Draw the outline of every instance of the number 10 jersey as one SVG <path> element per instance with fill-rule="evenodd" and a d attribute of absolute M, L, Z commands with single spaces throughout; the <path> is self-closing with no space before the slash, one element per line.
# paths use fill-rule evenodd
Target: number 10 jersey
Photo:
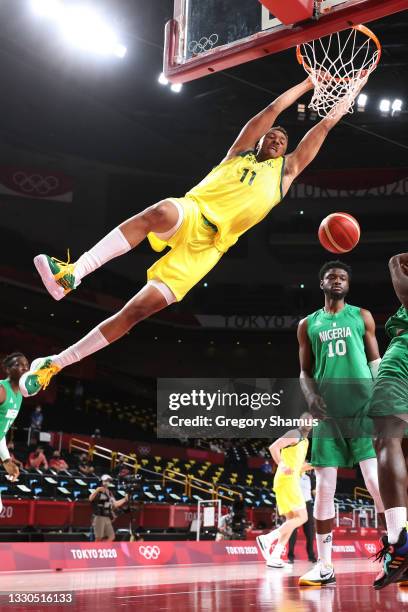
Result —
<path fill-rule="evenodd" d="M 307 316 L 308 332 L 314 358 L 313 376 L 317 383 L 319 391 L 326 401 L 329 415 L 341 417 L 356 415 L 366 405 L 372 394 L 372 376 L 367 361 L 364 344 L 365 324 L 359 307 L 346 304 L 340 312 L 334 314 L 328 313 L 321 309 Z"/>

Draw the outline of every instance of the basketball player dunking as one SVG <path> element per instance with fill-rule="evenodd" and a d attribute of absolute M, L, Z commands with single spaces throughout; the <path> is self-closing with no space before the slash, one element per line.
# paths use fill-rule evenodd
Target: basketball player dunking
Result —
<path fill-rule="evenodd" d="M 236 243 L 240 236 L 264 218 L 284 197 L 293 181 L 316 156 L 329 132 L 347 111 L 350 102 L 339 100 L 334 117 L 325 117 L 307 133 L 292 153 L 286 155 L 288 136 L 284 128 L 274 125 L 278 116 L 312 88 L 312 81 L 308 78 L 299 84 L 289 89 L 247 123 L 221 163 L 183 198 L 168 198 L 144 210 L 118 226 L 74 263 L 65 263 L 46 255 L 39 255 L 34 260 L 43 282 L 50 294 L 58 300 L 77 287 L 84 277 L 114 258 L 134 249 L 147 235 L 153 248 L 161 252 L 167 245 L 172 248 L 147 271 L 148 283 L 118 313 L 101 323 L 78 342 L 56 355 L 35 359 L 31 365 L 30 370 L 21 380 L 20 388 L 24 396 L 31 396 L 47 386 L 52 376 L 64 368 L 103 348 L 126 334 L 133 326 L 176 301 L 180 301 L 218 262 L 226 251 Z"/>

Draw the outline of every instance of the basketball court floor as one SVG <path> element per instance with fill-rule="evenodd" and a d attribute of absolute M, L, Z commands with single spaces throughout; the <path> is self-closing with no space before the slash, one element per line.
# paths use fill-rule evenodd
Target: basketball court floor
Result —
<path fill-rule="evenodd" d="M 34 611 L 67 609 L 81 611 L 111 612 L 115 610 L 164 611 L 189 610 L 214 612 L 272 610 L 277 612 L 308 611 L 339 612 L 366 612 L 376 610 L 399 610 L 408 609 L 408 589 L 392 585 L 378 592 L 371 588 L 377 566 L 368 560 L 341 560 L 336 563 L 337 585 L 323 588 L 311 587 L 298 588 L 297 579 L 311 565 L 303 560 L 282 570 L 266 568 L 261 562 L 235 565 L 186 566 L 111 570 L 5 574 L 0 575 L 1 611 L 13 609 Z M 22 591 L 35 593 L 48 592 L 73 593 L 73 603 L 68 606 L 58 605 L 39 606 L 35 605 L 5 606 L 7 592 L 17 593 Z"/>

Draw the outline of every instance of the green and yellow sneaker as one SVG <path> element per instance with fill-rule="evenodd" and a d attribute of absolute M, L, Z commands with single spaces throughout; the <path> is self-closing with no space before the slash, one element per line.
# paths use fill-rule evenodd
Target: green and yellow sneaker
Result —
<path fill-rule="evenodd" d="M 30 397 L 36 395 L 41 390 L 45 389 L 49 384 L 52 377 L 59 372 L 61 368 L 52 362 L 52 357 L 46 357 L 44 358 L 38 358 L 33 361 L 28 372 L 27 372 L 19 379 L 19 387 L 21 392 L 24 397 Z"/>
<path fill-rule="evenodd" d="M 69 252 L 67 263 L 44 254 L 40 254 L 34 258 L 34 263 L 45 287 L 55 300 L 60 300 L 68 293 L 77 287 L 81 282 L 76 280 L 74 272 L 74 264 L 70 263 Z"/>

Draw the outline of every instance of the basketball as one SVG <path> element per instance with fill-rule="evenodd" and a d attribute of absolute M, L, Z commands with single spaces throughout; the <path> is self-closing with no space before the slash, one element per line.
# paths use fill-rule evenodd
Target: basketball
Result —
<path fill-rule="evenodd" d="M 323 219 L 320 225 L 318 233 L 319 240 L 322 246 L 327 250 L 333 253 L 339 254 L 351 251 L 358 243 L 360 238 L 360 228 L 359 224 L 355 218 L 349 214 L 341 212 L 337 212 L 329 215 Z"/>

